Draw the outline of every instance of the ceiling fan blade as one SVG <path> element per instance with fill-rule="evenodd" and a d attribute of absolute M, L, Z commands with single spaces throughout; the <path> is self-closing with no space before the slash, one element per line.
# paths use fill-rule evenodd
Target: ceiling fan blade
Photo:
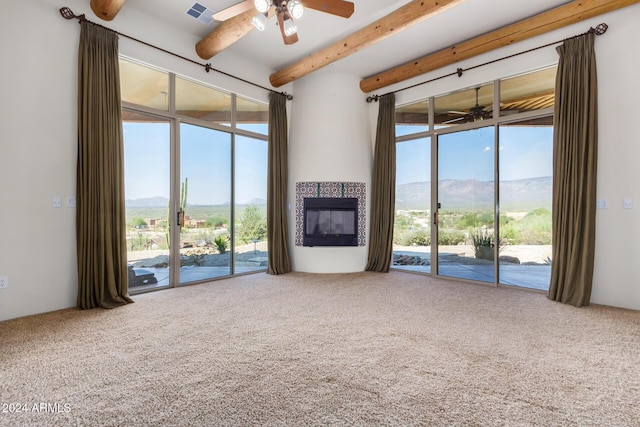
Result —
<path fill-rule="evenodd" d="M 457 118 L 442 122 L 441 124 L 449 124 L 457 122 L 462 120 L 466 120 L 469 118 L 465 116 Z"/>
<path fill-rule="evenodd" d="M 354 12 L 354 3 L 349 1 L 339 0 L 302 0 L 302 5 L 306 8 L 312 9 L 324 12 L 345 18 L 349 18 Z"/>
<path fill-rule="evenodd" d="M 455 114 L 464 115 L 468 114 L 467 112 L 459 111 L 450 110 L 446 112 L 448 113 L 446 114 Z"/>
<path fill-rule="evenodd" d="M 288 14 L 288 12 L 281 12 L 277 14 L 278 24 L 285 45 L 290 45 L 295 43 L 299 41 L 297 33 L 295 33 L 291 36 L 287 36 L 284 31 L 284 21 L 292 18 Z"/>
<path fill-rule="evenodd" d="M 241 2 L 229 7 L 222 10 L 214 14 L 213 15 L 213 19 L 217 21 L 225 21 L 233 17 L 251 9 L 254 9 L 254 0 L 245 0 Z"/>

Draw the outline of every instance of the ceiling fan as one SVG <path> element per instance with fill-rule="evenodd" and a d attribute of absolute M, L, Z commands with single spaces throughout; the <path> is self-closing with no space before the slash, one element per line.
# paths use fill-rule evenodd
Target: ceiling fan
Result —
<path fill-rule="evenodd" d="M 292 44 L 298 42 L 297 27 L 294 21 L 301 17 L 305 8 L 311 9 L 327 13 L 346 18 L 348 18 L 354 13 L 354 3 L 342 0 L 245 0 L 220 11 L 214 14 L 213 18 L 218 21 L 225 21 L 235 16 L 253 9 L 257 12 L 253 17 L 251 22 L 258 30 L 262 31 L 265 29 L 268 18 L 275 14 L 285 44 Z"/>
<path fill-rule="evenodd" d="M 493 117 L 492 106 L 484 107 L 479 105 L 479 98 L 478 98 L 480 87 L 476 87 L 475 90 L 476 101 L 474 106 L 470 108 L 467 112 L 459 111 L 448 111 L 448 113 L 455 114 L 460 114 L 463 116 L 458 118 L 443 122 L 443 124 L 448 124 L 456 122 L 463 120 L 466 122 L 474 121 L 478 121 L 486 119 Z"/>

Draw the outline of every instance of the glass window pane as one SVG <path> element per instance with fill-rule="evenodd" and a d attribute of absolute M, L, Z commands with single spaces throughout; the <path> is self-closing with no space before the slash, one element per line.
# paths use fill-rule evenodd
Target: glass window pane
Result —
<path fill-rule="evenodd" d="M 267 141 L 237 135 L 235 141 L 235 261 L 235 269 L 236 273 L 266 269 L 267 265 L 266 204 L 267 200 Z"/>
<path fill-rule="evenodd" d="M 471 122 L 478 122 L 493 117 L 493 83 L 484 85 L 441 96 L 435 98 L 434 107 L 435 120 L 435 129 Z"/>
<path fill-rule="evenodd" d="M 262 134 L 267 135 L 268 131 L 268 105 L 263 103 L 259 103 L 239 97 L 236 97 L 236 128 L 246 130 Z"/>
<path fill-rule="evenodd" d="M 168 216 L 170 192 L 170 122 L 143 114 L 133 114 L 125 109 L 123 124 L 124 136 L 125 198 L 127 233 L 127 253 L 129 288 L 132 293 L 151 288 L 170 285 L 169 264 Z"/>
<path fill-rule="evenodd" d="M 494 174 L 494 140 L 495 128 L 493 126 L 446 134 L 438 136 L 438 200 L 440 207 L 438 211 L 438 274 L 440 275 L 494 283 L 495 278 L 494 259 L 495 259 L 494 190 L 495 185 Z"/>
<path fill-rule="evenodd" d="M 396 143 L 396 190 L 394 232 L 393 241 L 393 268 L 405 269 L 426 272 L 430 272 L 430 248 L 431 232 L 430 209 L 431 198 L 430 193 L 431 148 L 430 137 Z"/>
<path fill-rule="evenodd" d="M 180 208 L 184 213 L 183 225 L 180 231 L 180 283 L 197 281 L 231 274 L 230 251 L 231 179 L 231 134 L 194 125 L 180 124 Z"/>
<path fill-rule="evenodd" d="M 554 98 L 555 80 L 557 67 L 553 67 L 503 80 L 500 85 L 500 115 L 504 116 L 512 114 L 549 108 L 554 107 Z"/>
<path fill-rule="evenodd" d="M 176 77 L 176 113 L 182 115 L 214 123 L 228 125 L 231 121 L 231 95 L 207 86 L 180 77 Z"/>
<path fill-rule="evenodd" d="M 395 111 L 396 131 L 396 136 L 402 136 L 415 133 L 427 131 L 429 128 L 428 124 L 429 108 L 429 100 L 425 100 L 419 102 L 399 107 L 397 107 Z"/>
<path fill-rule="evenodd" d="M 121 98 L 123 102 L 127 102 L 160 110 L 168 111 L 169 107 L 169 73 L 120 58 L 119 64 L 120 70 Z"/>
<path fill-rule="evenodd" d="M 499 268 L 500 283 L 544 290 L 548 290 L 551 270 L 552 182 L 553 125 L 531 126 L 521 123 L 506 124 L 499 127 L 500 184 L 500 228 L 501 254 Z"/>

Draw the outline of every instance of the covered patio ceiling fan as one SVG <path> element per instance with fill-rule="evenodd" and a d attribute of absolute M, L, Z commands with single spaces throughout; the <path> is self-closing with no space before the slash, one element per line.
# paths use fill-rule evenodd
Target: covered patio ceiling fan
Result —
<path fill-rule="evenodd" d="M 241 2 L 220 11 L 214 14 L 213 18 L 218 21 L 225 21 L 240 14 L 251 10 L 255 10 L 255 14 L 251 20 L 252 24 L 261 31 L 265 29 L 268 18 L 275 14 L 285 44 L 292 44 L 298 42 L 297 27 L 294 21 L 301 17 L 305 8 L 311 9 L 327 13 L 346 18 L 348 18 L 354 13 L 354 3 L 342 0 L 245 0 Z"/>
<path fill-rule="evenodd" d="M 453 114 L 459 114 L 463 116 L 461 117 L 444 122 L 442 124 L 448 124 L 464 120 L 465 122 L 478 121 L 493 117 L 492 106 L 484 107 L 479 104 L 479 93 L 480 87 L 475 87 L 475 105 L 465 112 L 463 111 L 448 111 L 448 113 Z"/>

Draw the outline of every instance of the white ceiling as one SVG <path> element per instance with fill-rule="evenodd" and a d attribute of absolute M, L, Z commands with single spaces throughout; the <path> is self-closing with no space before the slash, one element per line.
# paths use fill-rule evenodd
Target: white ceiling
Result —
<path fill-rule="evenodd" d="M 360 51 L 332 65 L 335 72 L 342 72 L 364 78 L 498 28 L 534 15 L 568 2 L 568 0 L 466 0 L 457 6 L 437 15 L 370 47 Z M 308 9 L 301 19 L 297 21 L 299 42 L 290 46 L 283 45 L 279 29 L 272 17 L 264 33 L 255 30 L 227 49 L 238 55 L 252 59 L 275 71 L 301 59 L 310 54 L 345 37 L 410 2 L 410 0 L 354 0 L 355 13 L 347 19 Z M 181 29 L 200 38 L 208 34 L 218 23 L 206 25 L 184 13 L 193 4 L 193 0 L 128 0 L 119 14 L 126 14 L 128 8 L 135 8 L 164 22 L 169 26 Z M 202 4 L 215 11 L 221 10 L 242 0 L 197 0 Z M 210 61 L 215 65 L 215 57 Z"/>

